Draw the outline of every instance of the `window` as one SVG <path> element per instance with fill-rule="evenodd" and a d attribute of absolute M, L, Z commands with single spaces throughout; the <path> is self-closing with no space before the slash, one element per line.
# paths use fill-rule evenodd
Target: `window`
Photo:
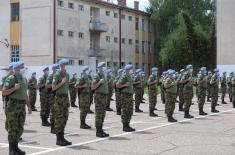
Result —
<path fill-rule="evenodd" d="M 144 72 L 145 70 L 145 63 L 142 63 L 142 66 Z"/>
<path fill-rule="evenodd" d="M 145 21 L 146 20 L 142 19 L 142 31 L 145 31 Z"/>
<path fill-rule="evenodd" d="M 136 40 L 136 45 L 135 49 L 136 53 L 139 53 L 139 40 Z"/>
<path fill-rule="evenodd" d="M 19 45 L 12 45 L 11 48 L 11 62 L 15 62 L 19 61 Z"/>
<path fill-rule="evenodd" d="M 79 60 L 78 63 L 78 65 L 84 65 L 84 60 Z"/>
<path fill-rule="evenodd" d="M 63 36 L 63 30 L 57 30 L 57 35 L 59 36 Z"/>
<path fill-rule="evenodd" d="M 106 16 L 110 16 L 110 11 L 106 11 Z"/>
<path fill-rule="evenodd" d="M 136 63 L 135 66 L 136 69 L 140 68 L 139 67 L 139 63 Z"/>
<path fill-rule="evenodd" d="M 140 19 L 136 18 L 135 23 L 135 29 L 138 30 L 139 30 L 139 20 Z"/>
<path fill-rule="evenodd" d="M 106 36 L 106 42 L 110 42 L 110 36 Z"/>
<path fill-rule="evenodd" d="M 84 39 L 84 33 L 79 32 L 79 38 Z"/>
<path fill-rule="evenodd" d="M 69 59 L 71 60 L 69 60 L 69 65 L 74 65 L 74 60 Z"/>
<path fill-rule="evenodd" d="M 78 6 L 80 11 L 84 11 L 84 6 L 82 5 L 80 5 Z"/>
<path fill-rule="evenodd" d="M 148 42 L 148 53 L 151 53 L 151 42 Z"/>
<path fill-rule="evenodd" d="M 11 6 L 11 21 L 19 21 L 19 3 L 12 3 Z"/>
<path fill-rule="evenodd" d="M 145 53 L 145 43 L 146 42 L 142 41 L 142 52 Z"/>
<path fill-rule="evenodd" d="M 117 43 L 118 42 L 118 38 L 116 37 L 114 37 L 114 43 Z"/>
<path fill-rule="evenodd" d="M 133 44 L 132 39 L 129 39 L 129 45 L 132 45 Z"/>
<path fill-rule="evenodd" d="M 124 67 L 125 66 L 125 62 L 121 62 L 121 66 Z"/>
<path fill-rule="evenodd" d="M 118 63 L 117 62 L 113 62 L 113 66 L 116 67 L 118 66 Z"/>
<path fill-rule="evenodd" d="M 124 21 L 125 20 L 125 16 L 126 15 L 122 14 L 121 17 Z"/>
<path fill-rule="evenodd" d="M 62 0 L 58 0 L 58 6 L 59 6 L 63 7 L 64 5 L 63 1 Z"/>
<path fill-rule="evenodd" d="M 118 18 L 118 13 L 114 13 L 114 18 Z"/>
<path fill-rule="evenodd" d="M 122 38 L 122 43 L 125 44 L 125 38 Z"/>
<path fill-rule="evenodd" d="M 68 4 L 68 8 L 74 9 L 74 4 L 69 2 Z"/>
<path fill-rule="evenodd" d="M 72 31 L 68 31 L 68 35 L 69 37 L 73 37 L 74 36 L 74 32 Z"/>
<path fill-rule="evenodd" d="M 129 16 L 129 21 L 132 21 L 132 16 Z"/>

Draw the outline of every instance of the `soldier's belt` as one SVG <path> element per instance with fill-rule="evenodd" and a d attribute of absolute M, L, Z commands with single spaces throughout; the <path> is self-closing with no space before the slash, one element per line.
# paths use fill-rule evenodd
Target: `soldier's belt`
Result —
<path fill-rule="evenodd" d="M 9 101 L 13 101 L 13 102 L 16 101 L 14 102 L 25 104 L 26 101 L 25 100 L 21 100 L 13 98 L 9 98 Z M 8 102 L 10 103 L 12 102 Z"/>
<path fill-rule="evenodd" d="M 168 92 L 166 91 L 167 94 L 173 95 L 177 95 L 177 93 Z"/>
<path fill-rule="evenodd" d="M 69 94 L 64 94 L 56 93 L 56 96 L 65 97 L 69 96 L 67 95 Z"/>

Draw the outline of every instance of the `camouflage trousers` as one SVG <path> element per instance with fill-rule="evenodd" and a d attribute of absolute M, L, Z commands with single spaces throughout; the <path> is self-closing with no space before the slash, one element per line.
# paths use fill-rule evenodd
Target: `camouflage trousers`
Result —
<path fill-rule="evenodd" d="M 192 98 L 193 94 L 192 91 L 183 91 L 184 103 L 184 111 L 189 111 L 190 108 L 192 104 Z"/>
<path fill-rule="evenodd" d="M 144 89 L 142 87 L 142 89 L 141 93 L 142 91 L 141 96 L 143 100 L 144 97 Z"/>
<path fill-rule="evenodd" d="M 163 87 L 163 85 L 160 86 L 161 94 L 161 99 L 164 104 L 165 102 L 165 91 Z"/>
<path fill-rule="evenodd" d="M 93 105 L 93 98 L 94 94 L 91 90 L 90 95 L 90 107 L 91 105 L 92 103 Z"/>
<path fill-rule="evenodd" d="M 111 97 L 110 97 L 112 93 L 112 92 L 109 91 L 109 92 L 106 98 L 106 107 L 110 107 L 111 99 Z"/>
<path fill-rule="evenodd" d="M 167 93 L 167 91 L 165 95 L 166 95 L 165 112 L 168 117 L 173 115 L 175 108 L 176 94 Z"/>
<path fill-rule="evenodd" d="M 54 107 L 55 113 L 55 130 L 56 134 L 61 133 L 63 133 L 68 119 L 69 113 L 69 108 L 70 104 L 69 103 L 69 99 L 68 94 L 56 94 L 55 99 Z"/>
<path fill-rule="evenodd" d="M 226 84 L 225 86 L 221 86 L 221 95 L 222 93 L 221 98 L 223 100 L 224 100 L 227 90 Z"/>
<path fill-rule="evenodd" d="M 219 92 L 218 87 L 211 87 L 211 99 L 212 99 L 211 103 L 211 107 L 215 107 L 218 101 L 218 90 Z"/>
<path fill-rule="evenodd" d="M 50 113 L 49 118 L 50 116 L 50 121 L 53 125 L 55 121 L 55 110 L 54 105 L 55 101 L 55 97 L 53 93 L 49 93 L 48 96 L 48 102 L 50 106 Z"/>
<path fill-rule="evenodd" d="M 106 114 L 106 105 L 107 105 L 106 103 L 108 95 L 109 94 L 105 94 L 95 93 L 94 97 L 95 107 L 95 124 L 96 128 L 99 128 L 103 126 L 103 124 Z"/>
<path fill-rule="evenodd" d="M 71 103 L 75 103 L 76 102 L 77 94 L 77 89 L 75 88 L 71 87 L 69 88 L 70 96 L 70 101 Z"/>
<path fill-rule="evenodd" d="M 179 88 L 178 95 L 179 93 L 179 106 L 183 107 L 182 106 L 184 105 L 184 101 L 183 90 L 182 88 Z"/>
<path fill-rule="evenodd" d="M 228 92 L 230 101 L 232 101 L 232 87 L 230 86 L 228 86 Z"/>
<path fill-rule="evenodd" d="M 210 98 L 211 98 L 211 86 L 208 86 L 207 89 L 207 97 Z"/>
<path fill-rule="evenodd" d="M 131 120 L 133 113 L 133 94 L 122 93 L 121 96 L 121 100 L 122 112 L 121 116 L 122 120 L 122 123 L 129 123 Z"/>
<path fill-rule="evenodd" d="M 142 99 L 142 89 L 140 88 L 136 88 L 135 91 L 135 107 L 139 107 L 141 103 Z"/>
<path fill-rule="evenodd" d="M 233 90 L 231 95 L 232 97 L 232 102 L 235 102 L 235 90 Z M 233 87 L 233 89 L 234 89 L 234 88 Z"/>
<path fill-rule="evenodd" d="M 90 109 L 90 93 L 81 93 L 80 96 L 80 107 L 79 105 L 80 113 L 80 119 L 81 121 L 85 121 L 87 115 Z"/>
<path fill-rule="evenodd" d="M 20 137 L 22 136 L 24 129 L 24 125 L 26 116 L 25 107 L 25 102 L 23 99 L 22 101 L 13 99 L 9 99 L 8 104 L 7 102 L 7 106 L 5 109 L 6 118 L 5 127 L 6 131 L 7 129 L 8 135 L 8 139 L 9 143 L 18 142 Z"/>
<path fill-rule="evenodd" d="M 41 118 L 44 117 L 48 118 L 50 113 L 50 105 L 48 101 L 48 94 L 46 93 L 42 93 L 41 91 L 40 96 L 40 103 L 41 109 L 40 114 Z"/>
<path fill-rule="evenodd" d="M 205 102 L 206 98 L 206 88 L 198 88 L 198 107 L 199 109 L 204 107 Z"/>
<path fill-rule="evenodd" d="M 116 104 L 116 109 L 121 109 L 121 94 L 119 90 L 115 90 Z"/>
<path fill-rule="evenodd" d="M 35 89 L 29 89 L 29 101 L 30 103 L 32 108 L 36 107 L 35 106 L 37 94 L 37 90 Z"/>
<path fill-rule="evenodd" d="M 157 103 L 157 89 L 149 89 L 149 110 L 154 110 Z"/>

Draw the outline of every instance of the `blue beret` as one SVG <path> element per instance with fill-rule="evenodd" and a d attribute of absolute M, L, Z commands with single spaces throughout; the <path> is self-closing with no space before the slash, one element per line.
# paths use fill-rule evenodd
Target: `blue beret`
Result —
<path fill-rule="evenodd" d="M 98 68 L 106 66 L 106 62 L 102 62 L 98 63 L 97 69 Z"/>
<path fill-rule="evenodd" d="M 194 67 L 190 64 L 186 66 L 186 69 L 190 69 Z"/>
<path fill-rule="evenodd" d="M 62 59 L 57 63 L 60 65 L 68 65 L 69 64 L 69 60 L 67 59 Z"/>
<path fill-rule="evenodd" d="M 123 69 L 118 69 L 118 71 L 117 71 L 119 74 L 123 72 Z"/>
<path fill-rule="evenodd" d="M 106 72 L 107 73 L 111 73 L 113 71 L 110 69 L 106 69 L 105 73 Z"/>
<path fill-rule="evenodd" d="M 153 67 L 152 70 L 152 72 L 157 71 L 158 71 L 158 68 L 157 67 Z"/>
<path fill-rule="evenodd" d="M 89 67 L 88 66 L 84 66 L 82 69 L 82 72 L 85 72 L 89 70 Z"/>
<path fill-rule="evenodd" d="M 32 75 L 36 75 L 36 72 L 33 72 Z"/>
<path fill-rule="evenodd" d="M 43 67 L 43 71 L 45 71 L 49 70 L 49 67 L 45 67 L 44 69 Z"/>
<path fill-rule="evenodd" d="M 223 72 L 223 74 L 226 74 L 228 72 Z"/>
<path fill-rule="evenodd" d="M 130 64 L 127 64 L 124 68 L 126 70 L 130 70 L 134 67 Z"/>
<path fill-rule="evenodd" d="M 52 69 L 59 69 L 59 64 L 53 64 L 52 67 Z"/>
<path fill-rule="evenodd" d="M 23 64 L 24 66 L 24 63 L 19 61 L 20 62 L 14 62 L 12 65 L 14 69 L 21 67 Z"/>
<path fill-rule="evenodd" d="M 185 71 L 185 69 L 181 69 L 180 72 L 181 73 Z"/>
<path fill-rule="evenodd" d="M 138 73 L 142 71 L 141 69 L 138 69 L 134 72 Z"/>
<path fill-rule="evenodd" d="M 219 70 L 218 69 L 214 69 L 214 72 L 219 72 Z"/>
<path fill-rule="evenodd" d="M 73 77 L 75 75 L 77 75 L 77 73 L 73 73 Z"/>
<path fill-rule="evenodd" d="M 13 68 L 13 66 L 14 62 L 10 63 L 8 66 L 9 68 Z"/>

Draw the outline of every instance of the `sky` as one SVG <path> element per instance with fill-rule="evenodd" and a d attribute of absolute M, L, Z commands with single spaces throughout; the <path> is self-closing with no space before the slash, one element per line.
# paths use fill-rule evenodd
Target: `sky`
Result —
<path fill-rule="evenodd" d="M 133 8 L 134 8 L 134 1 L 139 1 L 140 3 L 140 10 L 145 11 L 145 8 L 149 6 L 149 0 L 127 0 L 127 6 Z M 115 3 L 117 3 L 117 0 L 109 0 L 112 1 Z"/>

